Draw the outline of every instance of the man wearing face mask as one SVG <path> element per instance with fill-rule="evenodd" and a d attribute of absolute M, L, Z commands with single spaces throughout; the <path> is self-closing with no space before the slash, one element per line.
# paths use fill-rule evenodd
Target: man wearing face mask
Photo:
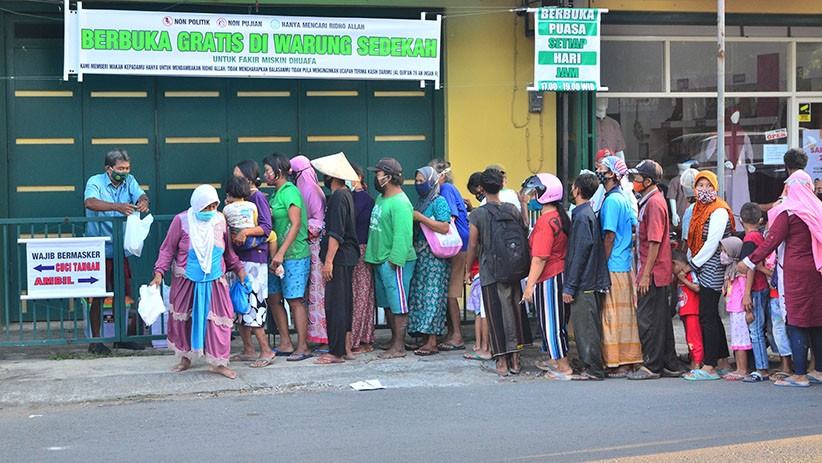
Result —
<path fill-rule="evenodd" d="M 84 195 L 84 206 L 86 210 L 86 217 L 127 217 L 135 212 L 144 213 L 149 211 L 149 199 L 134 177 L 130 175 L 130 156 L 125 150 L 117 148 L 107 153 L 105 157 L 105 172 L 90 177 L 87 182 Z M 89 311 L 92 337 L 100 337 L 102 299 L 94 298 Z M 113 236 L 113 222 L 87 222 L 86 236 L 93 237 Z M 105 243 L 106 263 L 106 281 L 107 291 L 112 291 L 114 284 L 113 255 L 112 239 Z M 124 266 L 123 272 L 125 279 L 124 289 L 127 297 L 131 297 L 131 289 L 130 285 L 131 275 L 128 259 L 123 258 Z M 103 343 L 90 343 L 89 352 L 107 356 L 112 353 Z M 121 348 L 141 350 L 145 348 L 137 343 L 115 343 L 114 348 Z"/>
<path fill-rule="evenodd" d="M 668 307 L 667 290 L 673 279 L 671 248 L 669 244 L 669 227 L 668 206 L 664 196 L 657 186 L 661 178 L 662 170 L 659 164 L 651 160 L 643 160 L 636 168 L 629 170 L 634 189 L 640 196 L 639 203 L 639 226 L 637 234 L 639 251 L 639 264 L 637 270 L 638 283 L 637 320 L 645 365 L 628 375 L 628 379 L 639 380 L 681 376 L 682 372 L 676 357 L 672 321 Z"/>
<path fill-rule="evenodd" d="M 402 189 L 402 168 L 399 162 L 392 158 L 383 158 L 374 166 L 367 169 L 375 174 L 374 187 L 378 194 L 372 212 L 367 246 L 364 260 L 374 265 L 376 302 L 378 306 L 386 309 L 386 318 L 392 330 L 392 338 L 389 344 L 381 346 L 386 351 L 379 355 L 380 360 L 406 357 L 404 342 L 409 310 L 408 303 L 408 292 L 416 261 L 416 255 L 413 245 L 413 206 Z"/>
<path fill-rule="evenodd" d="M 629 202 L 622 193 L 621 180 L 629 171 L 623 160 L 615 156 L 608 156 L 601 160 L 595 173 L 606 192 L 599 214 L 605 254 L 611 281 L 611 288 L 604 298 L 602 312 L 603 335 L 602 340 L 603 361 L 606 367 L 613 369 L 607 373 L 609 377 L 623 378 L 634 369 L 634 365 L 643 363 L 642 350 L 637 325 L 634 287 L 631 275 L 633 248 L 633 230 L 638 222 Z"/>

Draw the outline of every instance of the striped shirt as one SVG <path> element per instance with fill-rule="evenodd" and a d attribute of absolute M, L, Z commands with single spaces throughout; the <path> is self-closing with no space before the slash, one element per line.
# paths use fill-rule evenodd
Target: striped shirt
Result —
<path fill-rule="evenodd" d="M 726 266 L 721 264 L 720 253 L 721 255 L 721 247 L 717 246 L 716 251 L 699 270 L 699 277 L 700 285 L 721 292 L 724 284 Z M 703 240 L 707 243 L 710 220 L 704 224 L 702 235 Z M 731 235 L 730 222 L 727 222 L 723 235 L 723 239 Z"/>

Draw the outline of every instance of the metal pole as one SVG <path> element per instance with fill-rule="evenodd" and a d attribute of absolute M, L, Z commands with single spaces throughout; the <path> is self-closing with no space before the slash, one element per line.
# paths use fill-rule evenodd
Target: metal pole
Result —
<path fill-rule="evenodd" d="M 717 169 L 718 185 L 719 189 L 718 194 L 721 198 L 725 198 L 725 104 L 724 100 L 725 60 L 725 0 L 717 0 L 717 42 L 718 46 L 717 57 Z"/>

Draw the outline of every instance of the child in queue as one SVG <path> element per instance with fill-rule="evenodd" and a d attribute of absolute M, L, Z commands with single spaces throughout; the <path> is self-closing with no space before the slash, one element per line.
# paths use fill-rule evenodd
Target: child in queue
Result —
<path fill-rule="evenodd" d="M 739 262 L 743 243 L 741 239 L 735 236 L 730 236 L 721 241 L 721 252 L 720 257 L 722 265 L 726 266 L 724 293 L 726 297 L 726 311 L 730 313 L 730 323 L 731 339 L 730 348 L 733 352 L 736 362 L 736 369 L 721 378 L 730 381 L 742 381 L 748 373 L 748 353 L 752 348 L 751 338 L 749 333 L 748 324 L 753 321 L 753 314 L 745 311 L 743 301 L 748 276 L 737 271 L 737 263 Z"/>
<path fill-rule="evenodd" d="M 766 321 L 770 295 L 770 290 L 767 276 L 760 269 L 764 270 L 761 262 L 757 269 L 748 269 L 746 276 L 746 284 L 743 299 L 743 306 L 749 318 L 753 318 L 749 325 L 755 368 L 753 372 L 745 377 L 744 382 L 760 382 L 769 379 L 769 364 L 767 352 L 766 331 Z M 749 202 L 743 205 L 740 211 L 740 217 L 745 233 L 740 259 L 747 257 L 753 253 L 764 241 L 764 236 L 759 230 L 762 220 L 762 211 L 758 204 Z"/>
<path fill-rule="evenodd" d="M 689 370 L 694 370 L 700 368 L 704 359 L 701 327 L 699 323 L 699 301 L 698 294 L 700 289 L 697 274 L 690 266 L 687 256 L 683 251 L 676 249 L 672 251 L 674 275 L 678 280 L 679 304 L 678 302 L 679 316 L 683 323 L 688 346 L 690 362 Z"/>

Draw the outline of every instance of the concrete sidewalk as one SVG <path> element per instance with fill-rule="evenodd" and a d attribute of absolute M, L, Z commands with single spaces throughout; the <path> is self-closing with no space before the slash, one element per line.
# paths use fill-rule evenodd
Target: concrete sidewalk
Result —
<path fill-rule="evenodd" d="M 231 380 L 210 372 L 203 360 L 195 361 L 191 370 L 180 373 L 170 372 L 176 361 L 169 351 L 148 349 L 141 353 L 119 350 L 114 357 L 94 357 L 86 353 L 86 346 L 33 347 L 0 349 L 0 407 L 56 405 L 89 402 L 100 402 L 233 393 L 280 393 L 307 390 L 350 389 L 350 383 L 378 378 L 386 388 L 429 387 L 446 387 L 535 380 L 541 375 L 533 366 L 534 361 L 542 358 L 538 342 L 527 348 L 523 357 L 524 374 L 503 378 L 480 369 L 481 362 L 463 359 L 463 351 L 444 352 L 430 357 L 418 357 L 409 352 L 405 359 L 379 360 L 376 352 L 357 356 L 357 360 L 335 365 L 315 365 L 311 359 L 300 362 L 286 362 L 282 356 L 269 366 L 261 369 L 249 368 L 247 362 L 235 362 L 230 365 L 238 372 L 238 379 Z M 674 323 L 678 354 L 687 352 L 682 325 L 676 317 Z M 386 331 L 378 331 L 378 341 L 386 340 L 391 335 Z M 240 340 L 234 340 L 232 352 L 241 351 Z M 466 348 L 470 348 L 473 342 L 466 340 Z M 467 334 L 471 327 L 465 327 L 463 331 Z M 492 367 L 494 362 L 482 362 Z"/>

